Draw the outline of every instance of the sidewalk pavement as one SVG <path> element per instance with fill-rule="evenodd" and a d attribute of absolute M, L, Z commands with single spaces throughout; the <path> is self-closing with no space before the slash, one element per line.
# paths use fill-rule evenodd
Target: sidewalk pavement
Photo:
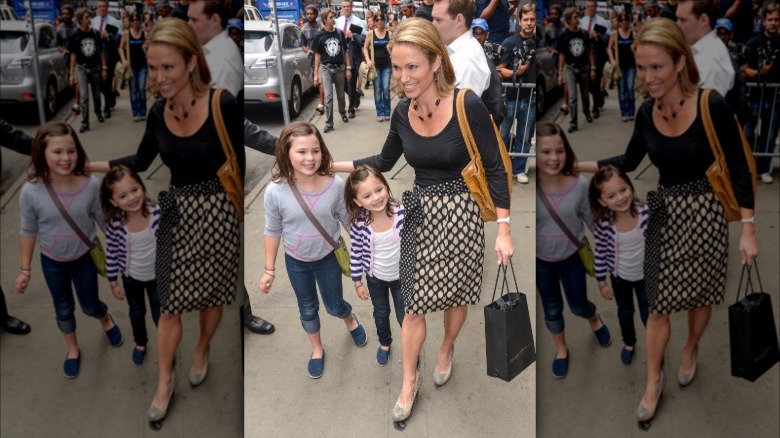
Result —
<path fill-rule="evenodd" d="M 264 261 L 263 231 L 264 221 L 263 193 L 270 181 L 270 173 L 246 196 L 245 251 L 245 280 L 256 313 L 273 322 L 278 330 L 271 336 L 245 335 L 245 436 L 369 436 L 452 437 L 497 436 L 536 437 L 536 367 L 532 365 L 510 383 L 486 375 L 486 367 L 483 306 L 490 303 L 497 271 L 495 250 L 496 223 L 486 224 L 486 251 L 481 303 L 469 308 L 468 318 L 459 336 L 454 356 L 452 379 L 443 388 L 435 388 L 432 381 L 438 347 L 443 335 L 443 311 L 427 315 L 428 334 L 421 355 L 422 385 L 404 433 L 394 429 L 391 412 L 401 388 L 402 368 L 401 364 L 400 327 L 392 322 L 394 341 L 388 366 L 379 367 L 374 360 L 378 344 L 370 301 L 358 300 L 351 280 L 343 277 L 344 297 L 352 305 L 368 334 L 369 342 L 362 348 L 356 347 L 341 321 L 330 316 L 321 307 L 322 339 L 327 353 L 324 376 L 316 381 L 308 377 L 306 367 L 311 352 L 309 342 L 300 324 L 298 309 L 283 262 L 276 263 L 276 282 L 268 295 L 261 294 L 258 285 Z M 366 91 L 356 116 L 345 125 L 335 116 L 335 130 L 323 135 L 327 146 L 336 161 L 351 160 L 379 153 L 389 131 L 389 122 L 377 123 L 372 88 Z M 531 184 L 521 185 L 515 182 L 511 201 L 512 233 L 515 249 L 513 262 L 520 290 L 526 294 L 531 310 L 535 307 L 534 275 L 535 219 L 533 178 Z M 401 159 L 392 172 L 386 173 L 392 192 L 397 198 L 413 185 L 414 173 L 411 167 L 404 167 L 394 180 L 388 179 L 406 163 Z M 322 132 L 325 120 L 319 116 L 312 121 Z M 533 311 L 530 320 L 535 324 Z"/>
<path fill-rule="evenodd" d="M 713 307 L 712 319 L 700 343 L 696 381 L 682 390 L 675 381 L 682 349 L 686 337 L 687 315 L 683 312 L 671 316 L 671 340 L 667 348 L 663 399 L 649 431 L 640 431 L 635 420 L 635 412 L 645 388 L 646 371 L 644 331 L 637 311 L 635 319 L 638 341 L 634 364 L 625 367 L 619 359 L 622 342 L 615 304 L 601 298 L 595 279 L 588 278 L 589 298 L 597 307 L 611 331 L 613 342 L 609 348 L 600 348 L 587 323 L 566 312 L 567 326 L 566 336 L 571 358 L 569 372 L 565 379 L 556 380 L 552 377 L 551 364 L 555 351 L 551 336 L 544 326 L 541 305 L 537 304 L 538 374 L 537 386 L 538 400 L 537 432 L 539 437 L 671 437 L 682 436 L 715 438 L 780 436 L 780 366 L 776 365 L 754 383 L 731 376 L 727 307 L 735 302 L 741 266 L 738 251 L 741 228 L 739 223 L 730 224 L 730 246 L 728 264 L 728 282 L 724 303 Z M 780 256 L 780 184 L 765 185 L 758 181 L 756 207 L 756 230 L 760 251 L 758 262 L 765 292 L 771 293 L 777 325 L 780 283 L 778 272 Z M 611 90 L 600 118 L 590 123 L 580 122 L 578 131 L 567 135 L 579 161 L 587 161 L 623 153 L 633 130 L 633 123 L 621 122 L 616 90 Z M 650 161 L 646 158 L 638 170 L 630 174 L 640 198 L 645 199 L 648 191 L 655 189 L 659 178 L 654 166 L 638 179 L 636 175 Z M 560 103 L 556 103 L 543 119 L 548 121 L 557 113 Z M 565 129 L 568 125 L 568 115 L 554 120 Z"/>
<path fill-rule="evenodd" d="M 145 362 L 139 367 L 130 361 L 134 345 L 127 304 L 114 298 L 105 279 L 99 277 L 100 297 L 107 304 L 123 334 L 124 342 L 119 348 L 111 347 L 98 323 L 76 309 L 77 330 L 82 356 L 80 375 L 74 380 L 67 380 L 63 375 L 62 366 L 66 350 L 63 338 L 56 325 L 51 298 L 41 273 L 39 251 L 35 249 L 32 265 L 32 281 L 25 295 L 16 294 L 14 284 L 19 267 L 19 190 L 25 180 L 21 175 L 0 199 L 2 230 L 0 274 L 10 313 L 33 326 L 30 334 L 21 337 L 0 331 L 0 437 L 42 437 L 47 436 L 80 437 L 114 436 L 121 437 L 167 437 L 202 436 L 241 437 L 243 433 L 243 387 L 239 315 L 240 293 L 236 303 L 225 307 L 223 319 L 212 342 L 208 377 L 202 386 L 192 389 L 187 379 L 194 347 L 198 337 L 198 314 L 187 314 L 182 317 L 183 335 L 177 355 L 176 373 L 178 381 L 174 401 L 160 431 L 152 431 L 147 420 L 147 410 L 156 390 L 157 378 L 157 350 L 156 331 L 150 315 L 146 317 L 150 338 Z M 78 136 L 91 160 L 98 161 L 116 158 L 135 152 L 144 131 L 144 123 L 133 123 L 127 89 L 123 91 L 111 118 L 100 124 L 91 113 L 91 130 Z M 158 192 L 168 186 L 169 172 L 164 165 L 152 178 L 144 181 L 151 196 L 156 200 Z M 79 117 L 68 122 L 78 131 L 81 122 Z M 158 157 L 144 177 L 152 172 L 160 162 Z M 62 121 L 70 110 L 63 110 L 58 117 Z"/>

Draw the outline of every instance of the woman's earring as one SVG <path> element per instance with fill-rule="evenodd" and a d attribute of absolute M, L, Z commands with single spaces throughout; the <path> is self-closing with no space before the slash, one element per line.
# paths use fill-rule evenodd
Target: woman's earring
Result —
<path fill-rule="evenodd" d="M 194 80 L 194 75 L 192 69 L 189 73 L 189 78 L 190 82 L 193 82 Z"/>

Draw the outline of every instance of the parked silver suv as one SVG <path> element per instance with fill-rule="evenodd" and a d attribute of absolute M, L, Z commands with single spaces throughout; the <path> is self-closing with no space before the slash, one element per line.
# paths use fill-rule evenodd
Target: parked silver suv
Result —
<path fill-rule="evenodd" d="M 272 21 L 254 21 L 246 20 L 244 36 L 244 104 L 281 104 L 280 83 L 277 66 L 277 42 Z M 301 30 L 291 22 L 279 22 L 279 30 L 282 35 L 282 59 L 285 85 L 291 117 L 296 117 L 300 114 L 302 106 L 301 101 L 302 95 L 313 87 L 312 68 L 308 57 L 301 47 Z"/>

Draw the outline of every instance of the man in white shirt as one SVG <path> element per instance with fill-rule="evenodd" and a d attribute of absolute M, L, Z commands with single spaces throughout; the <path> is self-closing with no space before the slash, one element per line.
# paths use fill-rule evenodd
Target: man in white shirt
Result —
<path fill-rule="evenodd" d="M 715 88 L 723 97 L 732 88 L 735 78 L 735 72 L 726 46 L 718 37 L 713 27 L 719 12 L 719 0 L 680 0 L 677 9 L 677 22 L 693 52 L 695 61 L 701 78 L 701 86 L 705 88 Z"/>
<path fill-rule="evenodd" d="M 363 45 L 363 38 L 367 33 L 361 19 L 352 13 L 352 0 L 345 0 L 341 2 L 341 8 L 342 14 L 336 19 L 335 28 L 341 30 L 345 35 L 347 42 L 347 51 L 349 54 L 350 64 L 347 68 L 356 73 L 363 59 L 362 49 Z M 362 92 L 357 89 L 358 74 L 352 74 L 350 79 L 346 79 L 346 85 L 345 89 L 349 98 L 348 114 L 349 118 L 355 118 L 355 109 L 359 107 Z M 354 34 L 349 28 L 354 25 L 361 28 L 360 34 Z"/>
<path fill-rule="evenodd" d="M 490 79 L 490 73 L 484 53 L 480 44 L 473 36 L 470 28 L 475 14 L 475 0 L 435 0 L 432 13 L 434 26 L 438 29 L 447 47 L 448 53 L 455 72 L 456 84 L 459 88 L 471 88 L 479 97 L 489 85 Z"/>
<path fill-rule="evenodd" d="M 585 2 L 584 14 L 580 19 L 579 27 L 589 35 L 591 50 L 594 56 L 594 64 L 596 68 L 596 75 L 595 79 L 589 81 L 589 92 L 592 96 L 593 107 L 591 111 L 593 118 L 598 119 L 600 115 L 600 109 L 604 106 L 606 93 L 602 86 L 603 70 L 605 63 L 608 61 L 607 48 L 611 27 L 609 20 L 597 14 L 597 2 L 594 0 L 589 0 Z M 599 25 L 607 30 L 601 34 L 596 30 Z"/>
<path fill-rule="evenodd" d="M 108 120 L 111 116 L 111 109 L 116 105 L 116 95 L 113 86 L 113 80 L 115 67 L 119 59 L 118 48 L 122 32 L 122 22 L 108 14 L 108 0 L 98 0 L 95 16 L 91 20 L 90 27 L 98 32 L 102 40 L 103 48 L 105 54 L 107 75 L 106 79 L 100 81 L 100 91 L 103 96 L 104 107 L 103 116 Z M 117 28 L 116 32 L 109 32 L 108 25 Z M 100 113 L 100 108 L 95 109 Z"/>
<path fill-rule="evenodd" d="M 227 22 L 231 15 L 231 0 L 191 0 L 188 12 L 188 22 L 203 48 L 215 88 L 226 88 L 234 96 L 239 97 L 239 93 L 243 88 L 243 60 L 237 45 L 229 36 L 225 28 Z"/>

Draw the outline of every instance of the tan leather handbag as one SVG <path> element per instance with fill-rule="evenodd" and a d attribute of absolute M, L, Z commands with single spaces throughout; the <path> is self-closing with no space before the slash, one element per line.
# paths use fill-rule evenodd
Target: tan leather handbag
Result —
<path fill-rule="evenodd" d="M 702 92 L 700 104 L 701 116 L 705 129 L 715 160 L 705 173 L 711 185 L 716 196 L 723 206 L 726 218 L 730 222 L 741 220 L 741 211 L 734 192 L 732 180 L 720 142 L 711 117 L 709 105 L 709 95 L 714 89 L 707 89 Z M 754 197 L 756 192 L 756 163 L 748 142 L 735 115 L 736 124 L 742 144 L 744 154 L 750 171 Z"/>
<path fill-rule="evenodd" d="M 224 123 L 222 116 L 220 104 L 220 96 L 224 89 L 216 89 L 212 98 L 212 114 L 214 118 L 214 122 L 226 157 L 226 161 L 218 170 L 217 174 L 225 190 L 227 195 L 235 207 L 237 216 L 239 221 L 243 221 L 244 215 L 244 188 L 243 179 L 240 167 Z"/>
<path fill-rule="evenodd" d="M 491 195 L 482 159 L 469 125 L 465 107 L 465 94 L 473 90 L 464 87 L 458 94 L 456 102 L 456 111 L 463 138 L 468 150 L 471 160 L 462 171 L 462 176 L 473 196 L 479 206 L 482 219 L 486 222 L 495 221 L 497 217 L 496 208 Z M 494 129 L 501 157 L 507 176 L 509 192 L 511 197 L 512 183 L 512 165 L 507 149 L 491 116 L 491 123 Z"/>

